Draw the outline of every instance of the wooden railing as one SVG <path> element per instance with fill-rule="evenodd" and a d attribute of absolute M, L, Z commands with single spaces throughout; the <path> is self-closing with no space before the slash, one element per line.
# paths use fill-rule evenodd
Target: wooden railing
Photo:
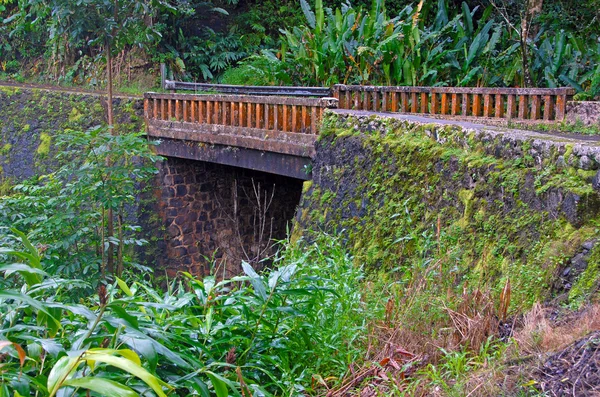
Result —
<path fill-rule="evenodd" d="M 340 109 L 410 113 L 447 116 L 501 118 L 503 119 L 560 121 L 564 119 L 566 110 L 566 103 L 575 92 L 570 88 L 543 89 L 533 88 L 461 88 L 439 87 L 410 87 L 335 85 L 332 90 L 332 96 L 338 99 Z"/>
<path fill-rule="evenodd" d="M 317 134 L 319 125 L 324 109 L 329 108 L 337 108 L 337 100 L 333 98 L 305 98 L 283 97 L 270 97 L 235 95 L 205 95 L 145 93 L 144 98 L 144 108 L 147 119 L 152 120 L 175 121 L 202 124 L 209 124 L 234 127 L 240 127 L 296 133 Z"/>
<path fill-rule="evenodd" d="M 331 97 L 331 91 L 329 88 L 321 87 L 305 87 L 283 86 L 244 86 L 236 85 L 214 84 L 186 82 L 166 80 L 163 83 L 163 89 L 175 91 L 178 90 L 225 94 L 249 95 L 270 96 L 286 96 L 309 97 Z"/>

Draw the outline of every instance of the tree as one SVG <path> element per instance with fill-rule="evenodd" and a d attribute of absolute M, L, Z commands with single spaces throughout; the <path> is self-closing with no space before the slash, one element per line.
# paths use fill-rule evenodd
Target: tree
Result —
<path fill-rule="evenodd" d="M 50 29 L 50 42 L 57 46 L 62 40 L 68 42 L 72 41 L 76 43 L 82 40 L 92 48 L 96 48 L 101 57 L 106 61 L 107 85 L 107 95 L 106 118 L 109 130 L 116 134 L 113 104 L 113 56 L 127 45 L 134 45 L 143 46 L 153 42 L 159 37 L 159 32 L 155 29 L 152 19 L 153 14 L 160 11 L 175 11 L 176 9 L 165 2 L 153 0 L 50 0 L 29 0 L 24 10 L 21 11 L 23 21 L 34 18 L 47 19 Z M 114 253 L 116 248 L 119 257 L 122 244 L 114 244 L 119 240 L 114 239 L 114 212 L 117 208 L 110 204 L 106 209 L 106 232 L 108 244 L 106 259 L 106 266 L 109 273 L 114 272 Z M 106 158 L 107 169 L 111 167 L 112 158 L 109 154 Z"/>
<path fill-rule="evenodd" d="M 530 68 L 529 43 L 537 34 L 537 26 L 534 22 L 535 18 L 542 12 L 543 4 L 543 0 L 524 0 L 517 3 L 518 13 L 520 20 L 520 24 L 515 24 L 515 22 L 511 17 L 510 6 L 513 2 L 509 0 L 490 0 L 491 3 L 505 21 L 509 29 L 511 29 L 518 35 L 521 52 L 521 59 L 523 75 L 523 84 L 528 87 L 533 86 L 533 81 Z"/>

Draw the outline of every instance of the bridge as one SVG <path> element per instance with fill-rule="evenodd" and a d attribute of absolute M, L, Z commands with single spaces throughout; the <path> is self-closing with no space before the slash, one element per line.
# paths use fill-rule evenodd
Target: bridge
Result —
<path fill-rule="evenodd" d="M 174 275 L 182 269 L 198 274 L 213 273 L 205 256 L 216 252 L 214 261 L 230 275 L 239 273 L 239 262 L 245 260 L 257 266 L 272 248 L 270 241 L 286 239 L 289 224 L 301 199 L 303 182 L 312 178 L 311 167 L 323 116 L 326 110 L 342 113 L 374 114 L 384 112 L 391 115 L 434 122 L 438 118 L 444 118 L 444 123 L 460 121 L 501 121 L 512 120 L 524 123 L 544 123 L 562 120 L 565 116 L 567 100 L 575 93 L 570 89 L 512 89 L 354 86 L 338 85 L 331 88 L 311 87 L 248 87 L 172 82 L 166 81 L 165 88 L 174 91 L 195 91 L 191 93 L 145 93 L 144 108 L 148 136 L 158 140 L 157 153 L 166 157 L 159 176 L 160 202 L 163 223 L 167 233 L 165 250 L 167 274 Z"/>
<path fill-rule="evenodd" d="M 157 152 L 164 156 L 204 161 L 262 171 L 305 180 L 310 178 L 310 164 L 324 109 L 336 109 L 409 114 L 466 121 L 490 121 L 509 120 L 517 122 L 531 123 L 563 121 L 566 113 L 566 103 L 575 92 L 569 88 L 547 89 L 418 87 L 351 86 L 336 85 L 330 89 L 318 87 L 250 87 L 165 81 L 165 88 L 172 90 L 194 90 L 221 93 L 204 95 L 172 93 L 168 94 L 145 93 L 144 105 L 149 137 L 161 139 Z"/>

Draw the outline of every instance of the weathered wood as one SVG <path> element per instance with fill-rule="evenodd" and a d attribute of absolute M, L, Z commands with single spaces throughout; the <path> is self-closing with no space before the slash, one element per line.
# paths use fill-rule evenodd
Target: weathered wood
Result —
<path fill-rule="evenodd" d="M 182 109 L 183 107 L 182 114 L 182 121 L 189 121 L 188 118 L 188 102 L 190 101 L 184 100 L 182 102 Z"/>
<path fill-rule="evenodd" d="M 549 95 L 545 95 L 547 96 L 544 96 L 544 104 L 543 119 L 547 121 L 551 120 L 553 115 L 553 108 L 554 104 L 553 101 L 553 97 Z"/>
<path fill-rule="evenodd" d="M 430 109 L 431 114 L 435 114 L 434 115 L 439 113 L 439 107 L 438 94 L 434 92 L 431 95 L 431 111 Z"/>
<path fill-rule="evenodd" d="M 313 134 L 317 134 L 317 108 L 315 107 L 311 107 L 311 133 Z"/>
<path fill-rule="evenodd" d="M 473 94 L 473 110 L 472 115 L 477 117 L 481 115 L 482 107 L 481 99 L 481 95 L 477 94 Z"/>
<path fill-rule="evenodd" d="M 441 96 L 441 114 L 443 115 L 447 115 L 449 112 L 448 93 L 442 93 Z"/>
<path fill-rule="evenodd" d="M 420 113 L 425 114 L 429 113 L 428 112 L 428 94 L 426 93 L 421 93 L 420 98 Z"/>
<path fill-rule="evenodd" d="M 503 118 L 504 114 L 504 100 L 502 95 L 500 94 L 496 94 L 495 99 L 495 109 L 494 116 L 497 118 Z"/>
<path fill-rule="evenodd" d="M 213 84 L 186 82 L 166 80 L 164 88 L 170 90 L 187 90 L 197 92 L 217 92 L 226 94 L 249 95 L 261 95 L 288 96 L 311 97 L 329 97 L 334 95 L 335 86 L 333 92 L 329 88 L 319 87 L 300 87 L 278 86 L 245 86 L 235 85 Z"/>
<path fill-rule="evenodd" d="M 451 105 L 451 114 L 453 115 L 457 115 L 459 112 L 459 107 L 458 94 L 454 93 L 453 93 L 451 97 L 452 104 Z"/>
<path fill-rule="evenodd" d="M 486 117 L 491 117 L 492 108 L 492 104 L 490 103 L 492 102 L 491 95 L 489 94 L 484 94 L 483 96 L 484 100 L 483 109 L 483 116 Z"/>
<path fill-rule="evenodd" d="M 508 95 L 507 101 L 507 105 L 506 118 L 510 120 L 514 118 L 517 114 L 516 113 L 516 99 L 515 95 Z"/>
<path fill-rule="evenodd" d="M 389 93 L 388 93 L 384 91 L 384 92 L 381 93 L 382 97 L 382 110 L 385 112 L 389 111 L 389 107 L 388 109 L 389 103 L 388 99 Z M 339 107 L 342 108 L 343 110 L 343 107 Z"/>
<path fill-rule="evenodd" d="M 346 85 L 339 85 L 345 90 L 354 92 L 356 91 L 367 92 L 376 90 L 382 92 L 405 92 L 409 93 L 416 92 L 429 92 L 446 93 L 450 94 L 454 93 L 459 94 L 484 94 L 495 95 L 495 94 L 510 95 L 575 95 L 575 90 L 569 87 L 553 88 L 508 88 L 474 87 L 425 87 L 403 86 L 368 86 Z"/>
<path fill-rule="evenodd" d="M 555 115 L 555 119 L 560 121 L 564 120 L 566 113 L 566 107 L 567 99 L 566 95 L 558 95 L 556 99 Z"/>
<path fill-rule="evenodd" d="M 537 95 L 533 95 L 529 98 L 531 98 L 531 108 L 530 119 L 532 120 L 536 120 L 540 119 L 540 97 Z"/>
<path fill-rule="evenodd" d="M 299 130 L 297 126 L 298 122 L 298 116 L 297 107 L 294 105 L 292 105 L 291 110 L 291 120 L 292 118 L 291 125 L 291 131 L 294 132 L 298 132 L 298 130 Z"/>
<path fill-rule="evenodd" d="M 519 101 L 518 118 L 523 120 L 527 118 L 528 114 L 528 97 L 525 95 L 519 95 Z"/>
<path fill-rule="evenodd" d="M 470 94 L 464 93 L 460 95 L 462 95 L 461 112 L 461 116 L 465 116 L 469 115 L 470 109 Z"/>
<path fill-rule="evenodd" d="M 411 92 L 411 113 L 417 113 L 418 111 L 418 99 L 417 92 Z"/>

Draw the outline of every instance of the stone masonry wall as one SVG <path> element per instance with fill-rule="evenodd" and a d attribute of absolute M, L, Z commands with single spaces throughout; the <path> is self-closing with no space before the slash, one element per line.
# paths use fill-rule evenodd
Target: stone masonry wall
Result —
<path fill-rule="evenodd" d="M 271 240 L 280 240 L 286 238 L 288 223 L 293 217 L 301 195 L 302 181 L 281 176 L 216 164 L 172 158 L 168 158 L 161 166 L 159 177 L 161 185 L 160 211 L 166 231 L 164 240 L 160 244 L 165 253 L 160 267 L 165 270 L 167 276 L 174 277 L 178 271 L 187 271 L 196 275 L 214 274 L 221 278 L 241 274 L 241 261 L 245 260 L 259 268 L 265 264 L 256 262 L 256 258 L 273 253 L 273 249 L 267 249 Z M 265 216 L 258 215 L 266 204 L 267 210 Z M 259 227 L 263 219 L 264 226 L 262 236 Z M 255 193 L 260 192 L 260 207 Z"/>
<path fill-rule="evenodd" d="M 338 111 L 325 113 L 312 170 L 313 180 L 306 182 L 294 230 L 294 238 L 301 235 L 310 242 L 312 231 L 322 230 L 338 236 L 354 256 L 356 263 L 367 267 L 387 269 L 402 278 L 403 273 L 422 272 L 427 275 L 441 274 L 452 279 L 455 286 L 474 285 L 499 293 L 509 279 L 514 302 L 530 305 L 539 300 L 551 299 L 578 303 L 600 290 L 600 246 L 598 238 L 600 219 L 600 142 L 584 138 L 566 137 L 403 115 L 353 113 Z"/>

